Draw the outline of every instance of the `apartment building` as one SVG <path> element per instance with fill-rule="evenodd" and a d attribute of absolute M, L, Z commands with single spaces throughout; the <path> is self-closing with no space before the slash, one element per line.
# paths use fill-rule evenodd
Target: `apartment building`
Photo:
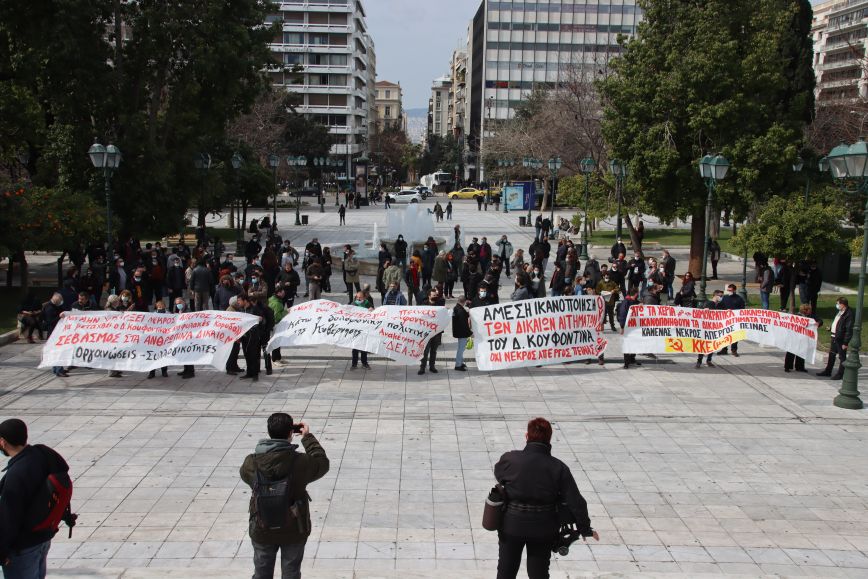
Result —
<path fill-rule="evenodd" d="M 868 85 L 865 74 L 866 62 L 865 58 L 868 35 L 868 0 L 834 0 L 815 4 L 812 29 L 814 45 L 814 68 L 817 79 L 816 98 L 818 104 L 826 104 L 838 101 L 845 101 L 868 97 Z"/>
<path fill-rule="evenodd" d="M 432 95 L 429 101 L 428 126 L 428 135 L 435 135 L 439 137 L 445 137 L 451 133 L 450 100 L 450 95 L 452 88 L 452 78 L 448 76 L 443 76 L 434 80 L 432 87 Z"/>
<path fill-rule="evenodd" d="M 376 121 L 379 131 L 386 127 L 396 127 L 406 133 L 407 129 L 407 119 L 403 107 L 403 94 L 400 83 L 394 83 L 384 80 L 376 82 L 376 100 L 375 98 L 377 117 Z"/>
<path fill-rule="evenodd" d="M 302 101 L 297 110 L 329 127 L 337 142 L 331 149 L 332 160 L 341 163 L 336 171 L 339 180 L 353 174 L 352 161 L 366 153 L 370 132 L 374 130 L 374 123 L 370 122 L 374 114 L 376 66 L 374 44 L 368 32 L 365 11 L 361 0 L 289 0 L 274 3 L 276 11 L 268 17 L 268 23 L 279 22 L 282 26 L 269 46 L 275 58 L 285 68 L 270 73 L 273 85 L 298 94 Z M 301 72 L 293 72 L 300 66 Z"/>

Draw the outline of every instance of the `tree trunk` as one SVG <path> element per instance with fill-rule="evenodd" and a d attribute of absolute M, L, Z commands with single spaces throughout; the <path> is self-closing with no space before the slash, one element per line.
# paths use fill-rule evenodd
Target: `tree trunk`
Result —
<path fill-rule="evenodd" d="M 717 239 L 720 237 L 720 233 L 721 213 L 719 209 L 716 208 L 712 210 L 711 216 L 710 233 L 710 237 Z"/>
<path fill-rule="evenodd" d="M 695 279 L 699 280 L 701 276 L 703 255 L 705 240 L 705 207 L 695 207 L 692 214 L 691 221 L 691 240 L 689 264 L 689 270 Z"/>
<path fill-rule="evenodd" d="M 638 251 L 644 258 L 644 254 L 642 251 L 642 242 L 639 237 L 636 229 L 633 224 L 631 219 L 628 213 L 623 214 L 624 221 L 627 226 L 630 236 L 631 240 L 631 244 L 634 251 Z"/>
<path fill-rule="evenodd" d="M 546 181 L 544 181 L 544 194 L 541 203 L 540 209 L 540 213 L 545 213 L 548 208 L 548 202 L 550 193 L 547 194 L 547 190 L 549 192 L 551 191 L 550 186 L 547 189 L 545 186 Z"/>
<path fill-rule="evenodd" d="M 29 277 L 28 266 L 26 258 L 26 253 L 22 250 L 19 254 L 20 272 L 20 276 L 22 292 L 25 293 L 29 287 Z"/>
<path fill-rule="evenodd" d="M 6 279 L 6 287 L 12 287 L 14 266 L 15 258 L 16 254 L 11 252 L 7 260 L 9 260 L 8 265 Z"/>
<path fill-rule="evenodd" d="M 246 229 L 247 225 L 247 217 L 248 203 L 245 199 L 242 203 L 243 216 L 240 228 L 242 232 Z"/>
<path fill-rule="evenodd" d="M 797 285 L 796 281 L 797 274 L 796 261 L 791 259 L 787 261 L 787 266 L 791 268 L 790 281 L 790 299 L 788 305 L 790 314 L 795 314 L 796 310 L 796 289 Z"/>

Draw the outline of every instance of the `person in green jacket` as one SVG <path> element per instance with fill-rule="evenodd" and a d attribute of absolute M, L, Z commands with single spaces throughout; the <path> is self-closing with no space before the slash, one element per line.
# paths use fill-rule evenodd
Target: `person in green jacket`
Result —
<path fill-rule="evenodd" d="M 254 578 L 273 578 L 278 549 L 281 553 L 281 569 L 283 578 L 301 578 L 300 569 L 307 539 L 311 531 L 311 523 L 307 485 L 323 477 L 329 471 L 329 460 L 323 448 L 305 423 L 293 424 L 293 418 L 285 413 L 274 413 L 269 418 L 267 424 L 269 438 L 259 440 L 254 452 L 246 457 L 240 469 L 241 479 L 253 489 L 255 495 L 258 484 L 257 471 L 265 481 L 274 482 L 289 478 L 288 492 L 292 515 L 287 526 L 277 529 L 265 529 L 260 524 L 255 499 L 250 500 L 249 532 L 254 552 Z M 300 434 L 305 453 L 297 452 L 298 445 L 291 444 L 294 430 Z"/>
<path fill-rule="evenodd" d="M 285 304 L 286 290 L 283 286 L 279 285 L 275 287 L 275 293 L 269 298 L 267 303 L 274 315 L 274 324 L 275 326 L 287 315 L 287 310 Z M 282 364 L 282 356 L 280 348 L 276 348 L 271 353 L 273 363 L 274 362 L 278 362 Z"/>

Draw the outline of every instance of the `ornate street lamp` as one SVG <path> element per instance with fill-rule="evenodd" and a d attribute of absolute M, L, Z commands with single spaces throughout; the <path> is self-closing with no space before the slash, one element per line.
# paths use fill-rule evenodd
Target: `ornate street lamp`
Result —
<path fill-rule="evenodd" d="M 527 218 L 527 226 L 533 226 L 532 219 L 532 209 L 534 208 L 536 200 L 535 181 L 537 171 L 542 168 L 543 164 L 541 160 L 530 157 L 525 157 L 522 162 L 523 166 L 528 169 L 531 175 L 534 188 L 534 195 L 529 204 Z"/>
<path fill-rule="evenodd" d="M 706 208 L 703 256 L 699 299 L 704 306 L 707 299 L 707 295 L 706 291 L 707 283 L 707 268 L 708 252 L 710 240 L 710 225 L 714 191 L 717 181 L 723 180 L 727 175 L 730 165 L 726 158 L 718 154 L 719 155 L 705 155 L 700 162 L 700 175 L 705 180 L 708 191 Z"/>
<path fill-rule="evenodd" d="M 596 162 L 591 158 L 585 158 L 580 161 L 580 171 L 585 177 L 585 191 L 584 214 L 584 221 L 583 234 L 581 246 L 581 252 L 579 259 L 585 261 L 589 260 L 588 251 L 589 230 L 588 228 L 589 186 L 590 177 L 596 168 Z"/>
<path fill-rule="evenodd" d="M 803 159 L 799 156 L 792 164 L 792 168 L 795 173 L 800 173 L 804 167 L 804 163 Z M 805 191 L 804 196 L 806 207 L 809 201 L 810 187 L 811 186 L 810 179 L 810 175 L 806 172 L 805 176 L 806 180 Z"/>
<path fill-rule="evenodd" d="M 107 218 L 106 227 L 107 255 L 111 255 L 112 247 L 111 205 L 110 200 L 111 195 L 110 182 L 113 172 L 118 169 L 122 158 L 120 150 L 111 143 L 106 147 L 95 141 L 88 151 L 88 155 L 94 168 L 103 170 Z"/>
<path fill-rule="evenodd" d="M 617 159 L 612 159 L 609 164 L 610 171 L 615 178 L 616 182 L 617 211 L 616 230 L 616 239 L 621 238 L 622 232 L 622 208 L 623 184 L 628 174 L 628 167 L 625 163 Z"/>
<path fill-rule="evenodd" d="M 242 215 L 241 202 L 237 198 L 237 189 L 236 192 L 236 198 L 231 202 L 236 214 L 236 252 L 239 251 L 243 242 L 243 233 L 244 225 Z M 244 158 L 236 151 L 229 160 L 235 174 L 236 189 L 238 185 L 238 178 L 237 174 L 243 164 Z"/>
<path fill-rule="evenodd" d="M 835 406 L 846 409 L 862 409 L 863 405 L 858 388 L 858 373 L 861 366 L 860 357 L 862 321 L 866 275 L 866 257 L 868 257 L 868 233 L 863 238 L 857 300 L 853 326 L 853 334 L 847 348 L 847 355 L 844 364 L 844 373 L 841 387 L 833 402 Z M 841 189 L 848 193 L 862 195 L 866 195 L 864 232 L 868 231 L 868 168 L 868 146 L 862 139 L 849 146 L 842 144 L 834 148 L 824 160 L 827 160 L 832 174 L 839 182 Z M 847 188 L 847 181 L 852 181 L 856 188 L 851 189 Z"/>

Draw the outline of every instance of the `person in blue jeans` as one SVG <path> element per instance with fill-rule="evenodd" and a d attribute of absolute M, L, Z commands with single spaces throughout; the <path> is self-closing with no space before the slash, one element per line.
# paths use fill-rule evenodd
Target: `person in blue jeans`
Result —
<path fill-rule="evenodd" d="M 767 265 L 765 265 L 760 275 L 760 296 L 763 309 L 770 310 L 770 303 L 769 305 L 770 296 L 773 290 L 775 277 L 772 268 Z"/>
<path fill-rule="evenodd" d="M 69 469 L 66 462 L 57 452 L 43 445 L 29 445 L 27 427 L 23 421 L 13 418 L 0 423 L 0 453 L 9 458 L 3 478 L 0 482 L 0 560 L 4 579 L 45 579 L 47 571 L 47 558 L 52 539 L 57 532 L 56 528 L 34 530 L 48 513 L 40 513 L 36 506 L 49 475 L 54 474 L 60 477 L 66 477 Z"/>
<path fill-rule="evenodd" d="M 471 324 L 469 312 L 466 306 L 467 299 L 465 295 L 460 295 L 457 303 L 452 312 L 452 321 L 453 337 L 458 340 L 457 345 L 455 361 L 455 370 L 462 371 L 466 371 L 466 366 L 464 363 L 464 355 L 469 338 L 472 336 Z"/>

